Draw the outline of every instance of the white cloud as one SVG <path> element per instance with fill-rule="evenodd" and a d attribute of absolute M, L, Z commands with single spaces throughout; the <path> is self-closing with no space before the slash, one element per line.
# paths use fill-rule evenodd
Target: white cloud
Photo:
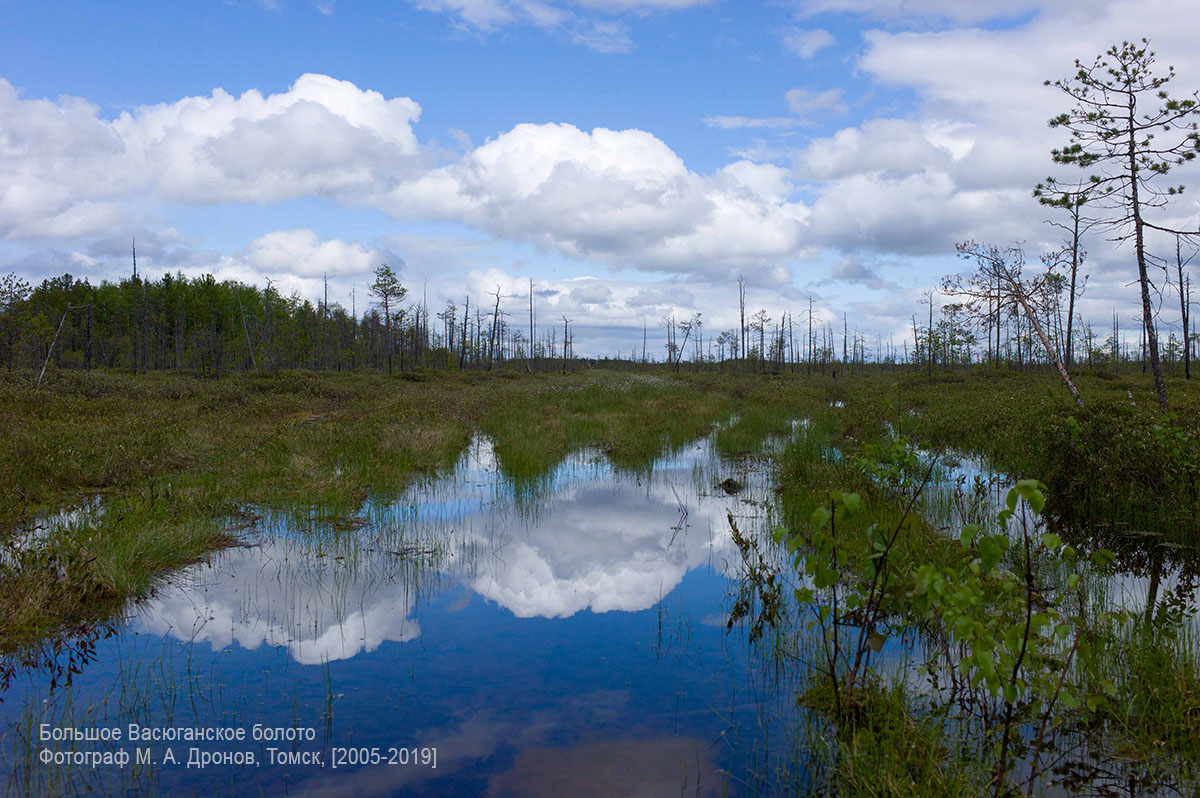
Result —
<path fill-rule="evenodd" d="M 867 47 L 858 67 L 878 83 L 912 91 L 917 101 L 903 118 L 874 118 L 812 142 L 795 159 L 797 177 L 813 181 L 818 198 L 812 206 L 812 234 L 814 242 L 860 251 L 862 249 L 926 254 L 949 252 L 955 240 L 969 237 L 1005 242 L 1045 237 L 1041 222 L 1048 215 L 1029 196 L 1034 185 L 1048 174 L 1082 177 L 1051 163 L 1050 148 L 1067 143 L 1063 134 L 1049 129 L 1045 120 L 1071 106 L 1067 96 L 1042 84 L 1046 78 L 1069 77 L 1074 59 L 1087 60 L 1129 35 L 1128 20 L 1135 16 L 1142 22 L 1137 35 L 1148 34 L 1163 63 L 1175 63 L 1181 90 L 1200 85 L 1200 59 L 1195 56 L 1188 31 L 1175 23 L 1177 9 L 1167 0 L 1137 4 L 1116 1 L 1093 5 L 1086 16 L 1060 2 L 1038 4 L 1038 14 L 1021 26 L 988 31 L 976 27 L 928 32 L 870 30 L 863 35 Z M 912 14 L 945 15 L 953 19 L 980 18 L 1033 8 L 1020 3 L 962 6 L 957 18 L 951 12 L 960 6 L 933 2 L 911 2 L 906 7 Z M 836 2 L 807 5 L 885 14 L 891 6 L 886 3 Z M 1198 177 L 1196 168 L 1179 169 L 1179 179 L 1187 184 Z"/>
<path fill-rule="evenodd" d="M 1032 13 L 1052 11 L 1086 15 L 1107 4 L 1110 0 L 1094 0 L 1088 3 L 1080 3 L 1075 0 L 799 0 L 798 5 L 801 16 L 833 12 L 850 12 L 885 20 L 933 20 L 964 24 L 971 24 L 994 20 L 1011 19 Z"/>
<path fill-rule="evenodd" d="M 804 116 L 815 112 L 826 111 L 833 113 L 844 113 L 848 107 L 842 102 L 842 94 L 841 89 L 830 89 L 818 92 L 814 92 L 804 89 L 796 88 L 788 91 L 784 97 L 790 111 L 795 114 Z"/>
<path fill-rule="evenodd" d="M 708 127 L 727 130 L 740 129 L 778 129 L 795 127 L 805 124 L 805 121 L 794 117 L 779 117 L 759 118 L 740 116 L 715 115 L 707 117 L 703 120 Z"/>
<path fill-rule="evenodd" d="M 0 80 L 0 235 L 13 238 L 76 237 L 101 231 L 134 217 L 116 201 L 156 194 L 161 199 L 198 203 L 238 201 L 267 202 L 309 194 L 344 195 L 397 177 L 412 167 L 418 148 L 411 126 L 419 118 L 420 106 L 408 98 L 385 99 L 382 95 L 326 76 L 309 74 L 300 77 L 286 92 L 265 96 L 253 89 L 236 98 L 218 88 L 208 97 L 189 97 L 170 103 L 136 108 L 110 121 L 101 118 L 97 108 L 80 99 L 22 100 L 8 81 Z"/>
<path fill-rule="evenodd" d="M 271 232 L 253 240 L 242 255 L 242 260 L 251 268 L 264 275 L 290 274 L 302 277 L 319 278 L 326 274 L 340 276 L 361 275 L 366 274 L 388 259 L 388 254 L 378 250 L 367 250 L 360 242 L 345 242 L 337 239 L 321 241 L 311 228 Z M 393 267 L 399 268 L 393 256 Z"/>
<path fill-rule="evenodd" d="M 629 53 L 633 46 L 626 27 L 615 15 L 676 11 L 707 4 L 713 0 L 574 0 L 570 2 L 551 2 L 547 0 L 410 0 L 417 9 L 449 14 L 460 28 L 485 34 L 510 26 L 526 24 L 557 35 L 573 43 L 601 52 Z"/>
<path fill-rule="evenodd" d="M 934 143 L 921 124 L 909 120 L 889 119 L 873 119 L 859 126 L 842 129 L 830 137 L 814 140 L 800 155 L 799 166 L 802 176 L 812 180 L 829 181 L 853 175 L 885 172 L 902 175 L 912 174 L 931 169 L 947 169 L 953 159 L 951 153 Z"/>
<path fill-rule="evenodd" d="M 792 257 L 804 243 L 808 208 L 790 199 L 792 188 L 785 169 L 739 161 L 709 175 L 694 173 L 663 141 L 645 131 L 597 129 L 587 132 L 566 124 L 520 125 L 459 156 L 443 151 L 452 161 L 434 169 L 412 130 L 421 106 L 406 97 L 392 98 L 322 75 L 304 75 L 286 92 L 266 95 L 251 89 L 237 98 L 223 91 L 135 109 L 106 122 L 94 107 L 80 100 L 20 100 L 10 85 L 0 81 L 0 111 L 6 112 L 0 143 L 0 231 L 12 238 L 76 238 L 141 222 L 128 207 L 145 207 L 147 200 L 201 204 L 228 202 L 271 203 L 304 196 L 325 196 L 346 205 L 376 207 L 396 217 L 457 221 L 506 240 L 530 242 L 543 249 L 618 266 L 688 273 L 730 273 Z M 312 231 L 264 236 L 254 247 L 289 245 L 319 246 Z M 322 254 L 314 259 L 292 258 L 299 270 L 285 269 L 285 257 L 273 264 L 293 275 L 311 277 L 303 263 L 329 263 Z"/>
<path fill-rule="evenodd" d="M 420 116 L 420 105 L 407 98 L 385 99 L 382 95 L 323 75 L 305 74 L 284 93 L 265 96 L 253 89 L 236 98 L 219 89 L 210 97 L 192 97 L 123 114 L 112 123 L 133 161 L 164 197 L 195 202 L 245 201 L 266 202 L 308 194 L 334 194 L 371 184 L 404 167 L 417 152 L 417 142 L 411 126 Z"/>
<path fill-rule="evenodd" d="M 786 48 L 793 53 L 803 59 L 811 59 L 821 50 L 831 46 L 835 43 L 835 38 L 829 31 L 818 28 L 811 29 L 791 28 L 784 32 L 783 39 Z"/>
<path fill-rule="evenodd" d="M 803 244 L 808 208 L 785 198 L 791 189 L 785 171 L 775 166 L 737 162 L 707 177 L 691 172 L 674 152 L 652 134 L 636 130 L 616 131 L 598 128 L 590 133 L 562 124 L 520 125 L 471 152 L 458 162 L 426 173 L 375 201 L 396 216 L 417 215 L 461 221 L 507 239 L 526 240 L 572 257 L 599 258 L 618 265 L 698 273 L 790 257 Z"/>

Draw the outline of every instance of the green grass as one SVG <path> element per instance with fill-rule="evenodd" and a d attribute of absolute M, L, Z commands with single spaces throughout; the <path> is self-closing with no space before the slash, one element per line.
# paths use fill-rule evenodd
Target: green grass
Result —
<path fill-rule="evenodd" d="M 851 717 L 841 724 L 815 736 L 823 750 L 817 754 L 829 764 L 827 777 L 829 794 L 856 798 L 887 798 L 903 796 L 935 796 L 972 798 L 984 794 L 988 779 L 986 771 L 974 757 L 965 755 L 948 734 L 941 719 L 912 711 L 917 700 L 901 685 L 874 684 L 861 690 L 854 696 Z M 833 705 L 833 694 L 827 682 L 817 682 L 798 699 L 822 717 L 830 717 Z"/>
<path fill-rule="evenodd" d="M 6 651 L 59 629 L 79 628 L 113 615 L 128 598 L 144 595 L 162 574 L 238 540 L 233 524 L 252 521 L 255 510 L 292 515 L 299 526 L 310 526 L 314 514 L 333 525 L 352 520 L 368 497 L 386 502 L 416 480 L 449 468 L 478 431 L 490 436 L 506 476 L 520 484 L 542 479 L 570 452 L 586 445 L 601 448 L 620 469 L 645 469 L 662 453 L 708 432 L 733 406 L 726 385 L 640 375 L 546 375 L 438 373 L 389 377 L 376 373 L 333 375 L 290 373 L 208 380 L 162 374 L 134 377 L 121 374 L 61 372 L 37 390 L 26 373 L 0 376 L 0 527 L 15 536 L 49 512 L 99 501 L 104 511 L 87 523 L 58 530 L 32 547 L 15 547 L 7 564 L 0 564 L 0 651 Z"/>

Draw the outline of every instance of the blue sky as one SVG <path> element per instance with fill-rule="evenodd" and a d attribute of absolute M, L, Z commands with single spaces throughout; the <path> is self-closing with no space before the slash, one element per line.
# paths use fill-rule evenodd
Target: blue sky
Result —
<path fill-rule="evenodd" d="M 1177 66 L 1176 95 L 1200 85 L 1199 26 L 1183 2 L 1095 2 L 1083 11 L 1060 0 L 908 0 L 395 0 L 388 2 L 241 0 L 169 4 L 0 2 L 0 268 L 34 281 L 65 271 L 97 281 L 128 273 L 128 239 L 139 236 L 139 265 L 152 274 L 179 270 L 278 285 L 315 298 L 324 272 L 342 303 L 355 288 L 360 299 L 377 262 L 403 263 L 401 278 L 428 291 L 432 305 L 501 288 L 517 308 L 532 277 L 547 315 L 574 318 L 582 352 L 626 351 L 665 316 L 701 313 L 711 334 L 735 324 L 730 283 L 744 275 L 751 306 L 803 314 L 812 295 L 819 320 L 850 316 L 865 334 L 902 337 L 923 291 L 960 266 L 952 254 L 957 240 L 1023 241 L 1033 253 L 1056 243 L 1029 191 L 1053 169 L 1048 150 L 1064 142 L 1044 122 L 1068 104 L 1041 80 L 1069 75 L 1074 58 L 1089 59 L 1120 39 L 1149 36 L 1162 61 Z M 1083 312 L 1101 320 L 1134 313 L 1129 252 L 1095 240 Z M 1196 217 L 1194 200 L 1162 211 L 1164 222 Z"/>

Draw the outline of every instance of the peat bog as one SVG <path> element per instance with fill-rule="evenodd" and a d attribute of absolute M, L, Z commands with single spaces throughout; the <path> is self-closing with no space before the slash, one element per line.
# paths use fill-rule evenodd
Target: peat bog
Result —
<path fill-rule="evenodd" d="M 37 390 L 22 373 L 0 382 L 3 555 L 0 559 L 0 643 L 3 647 L 3 770 L 11 793 L 382 794 L 829 794 L 1191 794 L 1197 785 L 1194 721 L 1200 712 L 1195 619 L 1197 475 L 1194 448 L 1199 391 L 1173 380 L 1175 416 L 1159 417 L 1146 381 L 1084 375 L 1078 382 L 1090 401 L 1080 410 L 1048 376 L 998 371 L 926 376 L 885 370 L 848 375 L 666 373 L 320 375 L 291 373 L 218 380 L 57 372 Z M 247 741 L 43 740 L 43 729 L 244 728 Z M 120 767 L 70 764 L 69 757 L 149 748 L 150 759 Z M 283 731 L 286 739 L 250 740 L 254 724 Z M 189 748 L 219 764 L 188 768 Z M 64 754 L 66 764 L 42 763 L 43 749 Z"/>

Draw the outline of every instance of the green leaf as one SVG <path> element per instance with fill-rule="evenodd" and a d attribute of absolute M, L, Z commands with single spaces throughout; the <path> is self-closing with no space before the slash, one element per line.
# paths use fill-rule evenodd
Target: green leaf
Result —
<path fill-rule="evenodd" d="M 813 510 L 811 517 L 811 523 L 813 527 L 819 529 L 823 528 L 827 525 L 830 518 L 830 513 L 828 509 L 823 506 L 819 506 Z"/>
<path fill-rule="evenodd" d="M 856 514 L 861 510 L 862 506 L 860 495 L 856 493 L 847 492 L 842 494 L 842 502 L 846 509 L 851 514 Z"/>
<path fill-rule="evenodd" d="M 1042 536 L 1042 544 L 1050 551 L 1056 551 L 1062 546 L 1062 539 L 1056 534 L 1052 533 L 1048 533 Z"/>
<path fill-rule="evenodd" d="M 1019 495 L 1015 487 L 1009 490 L 1006 497 L 1006 503 L 1009 514 L 1014 513 L 1019 499 Z"/>
<path fill-rule="evenodd" d="M 960 538 L 964 546 L 968 547 L 974 542 L 980 531 L 980 526 L 977 524 L 967 524 L 963 526 Z"/>
<path fill-rule="evenodd" d="M 1018 481 L 1014 489 L 1028 504 L 1035 514 L 1040 515 L 1044 507 L 1045 500 L 1044 487 L 1039 481 L 1031 479 L 1024 479 Z M 1009 509 L 1015 510 L 1015 504 L 1010 501 Z"/>
<path fill-rule="evenodd" d="M 885 636 L 877 632 L 872 632 L 869 636 L 868 644 L 874 652 L 879 653 L 881 650 L 886 640 Z"/>
<path fill-rule="evenodd" d="M 1018 692 L 1016 687 L 1013 683 L 1004 684 L 1003 693 L 1005 702 L 1010 705 L 1015 703 L 1018 697 Z"/>
<path fill-rule="evenodd" d="M 1022 635 L 1023 627 L 1013 626 L 1008 629 L 1005 633 L 1005 643 L 1014 656 L 1019 655 Z"/>
<path fill-rule="evenodd" d="M 1068 589 L 1075 590 L 1080 581 L 1080 575 L 1077 573 L 1073 573 L 1068 575 L 1067 582 Z"/>
<path fill-rule="evenodd" d="M 978 547 L 982 566 L 985 573 L 990 572 L 998 563 L 1003 555 L 1004 551 L 994 536 L 985 536 L 979 540 Z"/>

